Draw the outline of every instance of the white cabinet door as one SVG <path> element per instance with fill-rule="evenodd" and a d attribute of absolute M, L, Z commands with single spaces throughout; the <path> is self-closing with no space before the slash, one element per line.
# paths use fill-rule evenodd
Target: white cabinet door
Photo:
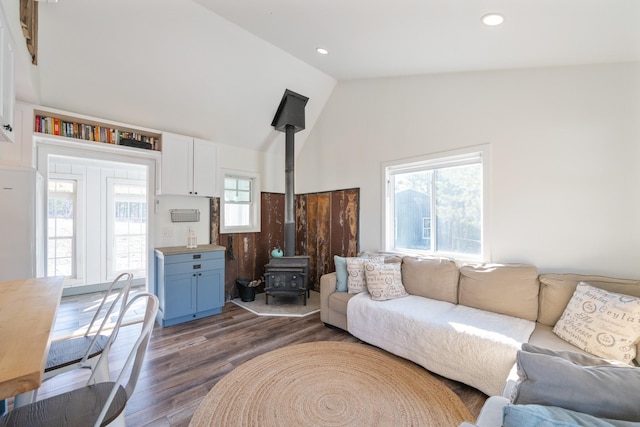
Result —
<path fill-rule="evenodd" d="M 216 160 L 216 145 L 212 142 L 181 135 L 167 133 L 163 133 L 162 142 L 162 168 L 159 194 L 190 195 L 209 197 L 214 197 L 216 190 L 215 180 L 217 167 Z"/>
<path fill-rule="evenodd" d="M 162 165 L 160 189 L 161 194 L 188 195 L 192 189 L 192 177 L 190 164 L 192 160 L 192 150 L 193 138 L 181 135 L 167 133 L 163 133 L 162 138 Z"/>
<path fill-rule="evenodd" d="M 195 195 L 209 197 L 214 197 L 216 192 L 216 176 L 217 172 L 216 155 L 216 146 L 213 142 L 199 139 L 194 139 L 193 144 L 193 190 Z"/>
<path fill-rule="evenodd" d="M 4 16 L 0 12 L 0 140 L 10 142 L 14 141 L 15 128 L 14 117 L 15 94 L 14 81 L 14 47 L 12 38 Z"/>

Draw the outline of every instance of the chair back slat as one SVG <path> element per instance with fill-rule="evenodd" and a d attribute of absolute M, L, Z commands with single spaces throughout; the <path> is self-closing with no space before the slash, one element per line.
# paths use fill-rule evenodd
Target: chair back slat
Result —
<path fill-rule="evenodd" d="M 122 369 L 106 402 L 94 426 L 99 426 L 106 415 L 111 403 L 116 396 L 119 387 L 121 386 L 125 389 L 128 399 L 135 388 L 142 366 L 148 344 L 152 333 L 159 304 L 157 297 L 149 293 L 141 293 L 131 299 L 119 317 L 113 332 L 116 332 L 120 327 L 125 313 L 132 309 L 132 307 L 139 299 L 146 299 L 146 308 L 141 331 L 135 343 L 131 349 Z M 108 350 L 99 357 L 98 365 L 104 362 L 108 356 Z M 99 370 L 97 366 L 88 380 L 88 384 L 93 384 L 95 372 Z M 115 339 L 113 333 L 106 345 L 110 347 Z"/>
<path fill-rule="evenodd" d="M 114 300 L 111 303 L 97 331 L 94 332 L 92 340 L 85 354 L 80 363 L 84 364 L 89 357 L 93 353 L 100 335 L 108 322 L 110 317 L 121 299 L 119 318 L 123 316 L 128 299 L 133 277 L 133 273 L 122 273 L 114 279 L 107 290 L 105 295 L 95 313 L 85 333 L 85 337 L 89 336 L 94 327 L 94 325 L 114 288 L 119 282 L 124 281 L 124 283 L 117 293 Z M 111 334 L 115 338 L 117 335 L 117 328 L 114 328 Z"/>

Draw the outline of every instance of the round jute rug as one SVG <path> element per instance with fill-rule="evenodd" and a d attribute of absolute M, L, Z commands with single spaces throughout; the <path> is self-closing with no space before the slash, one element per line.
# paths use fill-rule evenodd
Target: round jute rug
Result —
<path fill-rule="evenodd" d="M 190 426 L 407 426 L 456 427 L 463 421 L 473 421 L 473 417 L 458 397 L 441 382 L 419 366 L 374 347 L 362 344 L 338 342 L 314 342 L 285 347 L 259 356 L 239 366 L 219 381 L 202 401 L 190 422 Z"/>

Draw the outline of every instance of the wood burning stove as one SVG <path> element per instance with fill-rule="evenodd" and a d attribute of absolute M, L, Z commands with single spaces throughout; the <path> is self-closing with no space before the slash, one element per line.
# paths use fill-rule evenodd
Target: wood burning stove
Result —
<path fill-rule="evenodd" d="M 285 257 L 271 258 L 269 264 L 265 265 L 265 301 L 268 305 L 269 296 L 276 296 L 280 295 L 291 296 L 303 296 L 304 305 L 306 305 L 309 294 L 309 289 L 308 285 L 309 279 L 309 256 L 294 256 L 292 257 Z"/>
<path fill-rule="evenodd" d="M 291 91 L 287 89 L 284 94 L 272 123 L 276 130 L 285 132 L 285 223 L 284 234 L 285 240 L 284 257 L 271 257 L 269 264 L 265 265 L 265 300 L 268 305 L 268 296 L 285 295 L 303 295 L 305 306 L 309 291 L 309 256 L 295 256 L 295 197 L 294 182 L 295 178 L 294 171 L 294 134 L 305 128 L 305 114 L 304 109 L 308 98 Z"/>

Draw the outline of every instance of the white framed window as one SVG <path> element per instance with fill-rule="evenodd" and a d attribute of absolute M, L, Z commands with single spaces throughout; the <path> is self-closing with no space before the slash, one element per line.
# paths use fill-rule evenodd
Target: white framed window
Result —
<path fill-rule="evenodd" d="M 144 277 L 146 272 L 147 212 L 146 181 L 141 180 L 107 177 L 107 216 L 106 220 L 107 232 L 107 264 L 106 279 L 111 280 L 121 273 L 126 272 L 132 272 L 135 277 Z"/>
<path fill-rule="evenodd" d="M 76 278 L 77 216 L 77 183 L 76 179 L 49 178 L 48 183 L 47 248 L 47 276 L 64 276 L 72 279 Z"/>
<path fill-rule="evenodd" d="M 418 254 L 447 256 L 467 260 L 489 260 L 488 228 L 489 146 L 485 144 L 467 149 L 384 163 L 382 172 L 384 197 L 383 244 L 384 250 Z"/>
<path fill-rule="evenodd" d="M 259 175 L 254 173 L 241 171 L 223 170 L 221 182 L 223 187 L 221 193 L 221 212 L 220 233 L 260 232 L 260 184 Z"/>

